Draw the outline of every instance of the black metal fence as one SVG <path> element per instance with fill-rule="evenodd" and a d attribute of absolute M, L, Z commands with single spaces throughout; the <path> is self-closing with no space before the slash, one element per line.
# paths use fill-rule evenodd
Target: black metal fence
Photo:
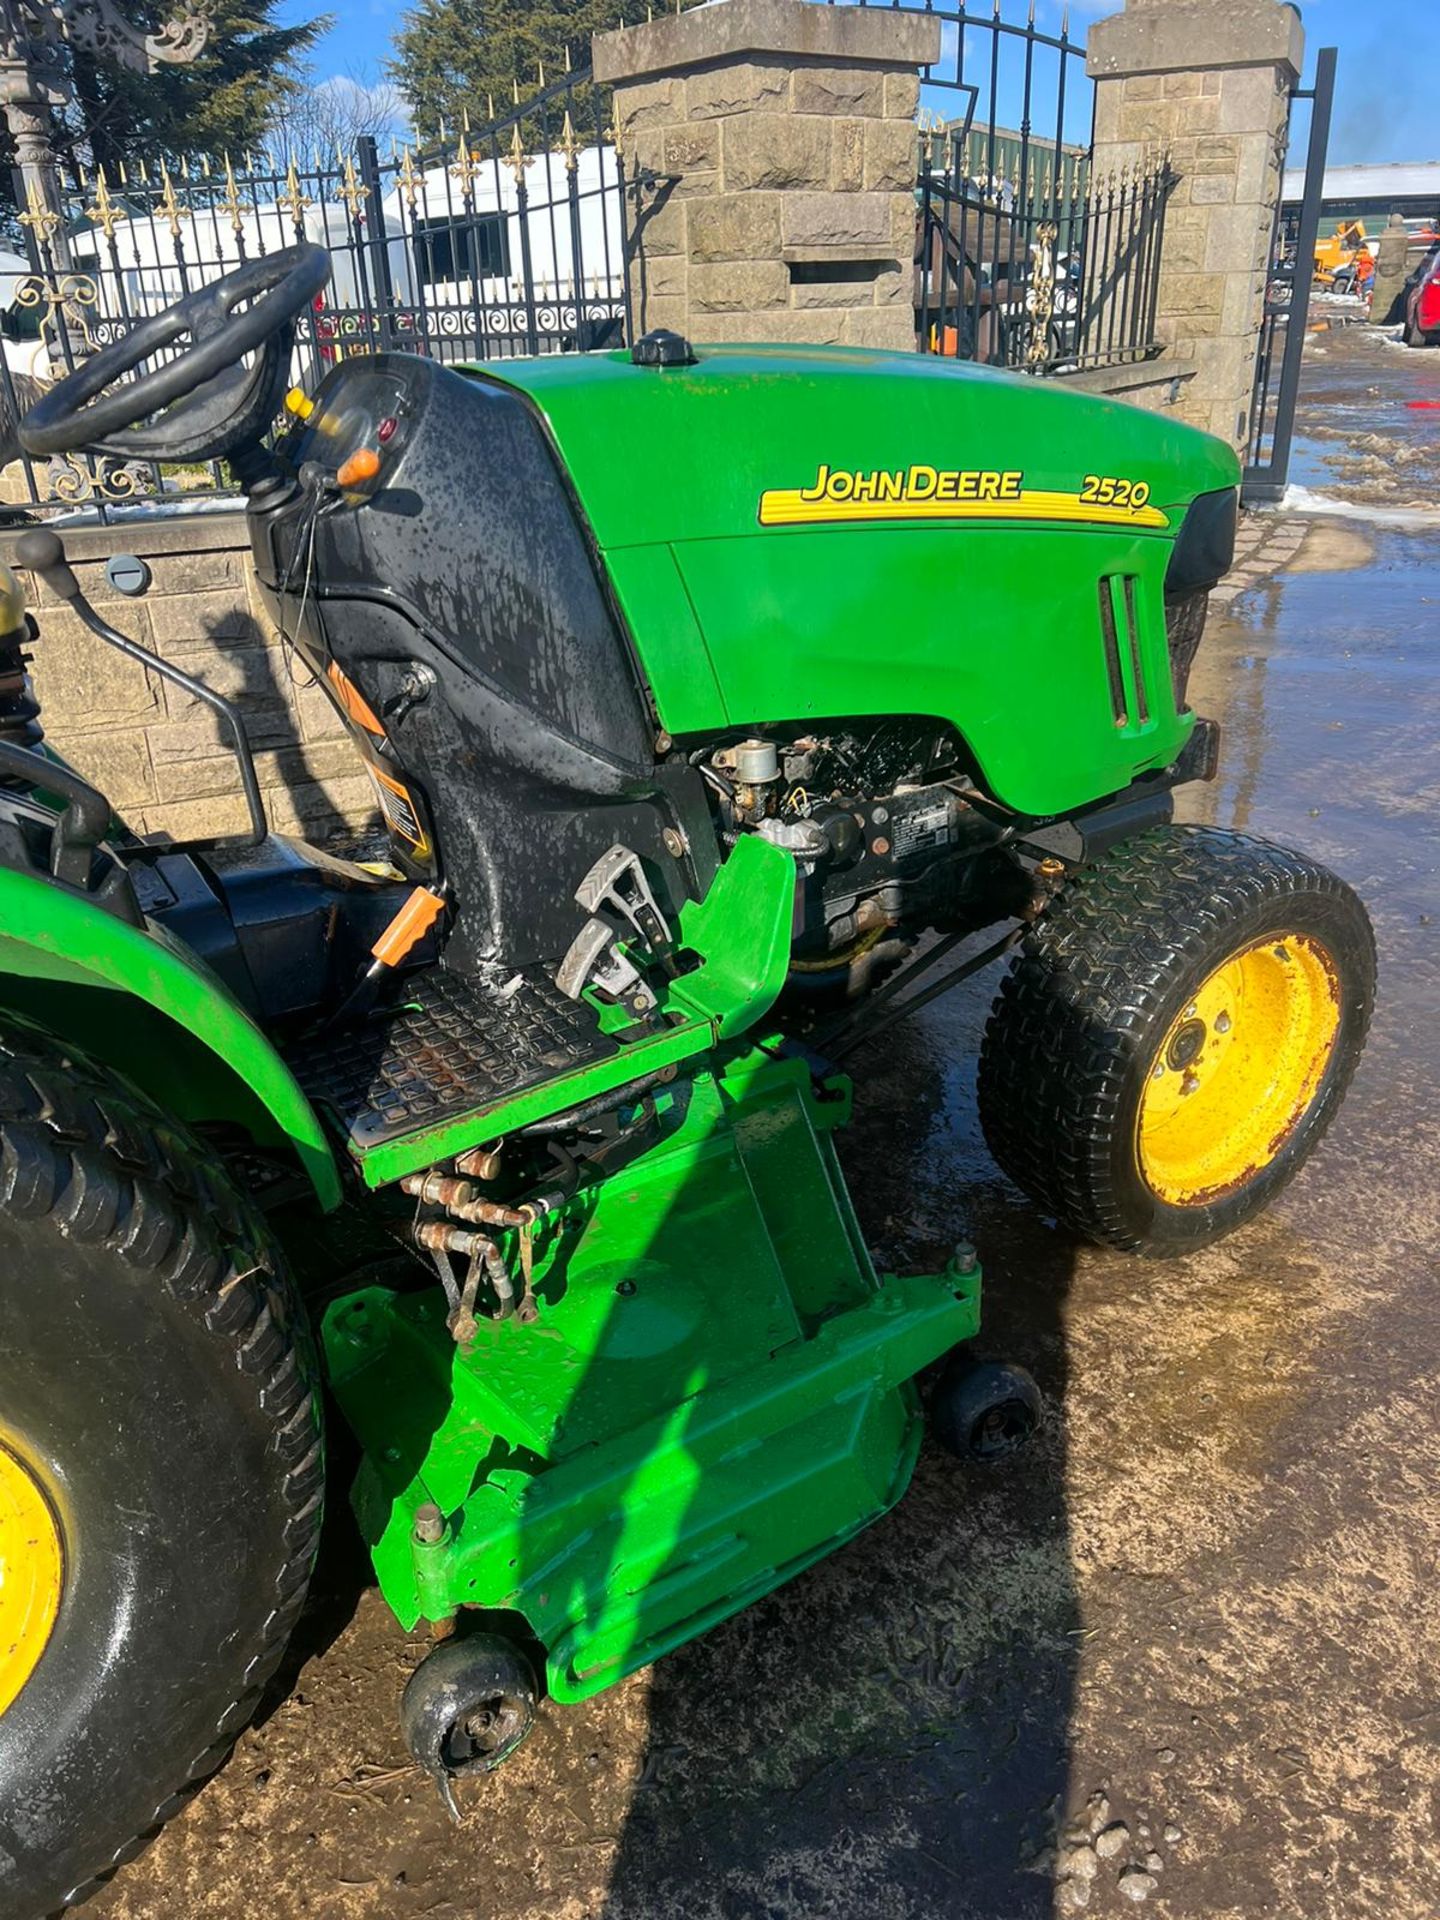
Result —
<path fill-rule="evenodd" d="M 1002 0 L 972 11 L 961 2 L 954 7 L 916 6 L 941 21 L 941 58 L 923 77 L 927 125 L 920 148 L 915 286 L 917 347 L 1044 374 L 1141 359 L 1157 350 L 1154 332 L 1164 214 L 1174 177 L 1163 155 L 1143 169 L 1101 178 L 1092 167 L 1094 88 L 1085 71 L 1084 43 L 1071 37 L 1067 10 L 1054 31 L 1037 24 L 1033 0 L 1019 19 L 1002 17 Z"/>
<path fill-rule="evenodd" d="M 630 336 L 629 266 L 638 218 L 664 184 L 628 163 L 608 123 L 609 102 L 587 73 L 566 74 L 506 107 L 383 154 L 369 137 L 334 155 L 256 153 L 182 166 L 159 160 L 116 179 L 80 179 L 22 213 L 31 274 L 0 286 L 0 464 L 18 453 L 14 425 L 38 390 L 136 322 L 237 265 L 303 238 L 325 244 L 334 261 L 330 285 L 299 326 L 294 376 L 308 386 L 344 354 L 382 349 L 412 350 L 449 361 L 604 347 Z M 1162 159 L 1138 173 L 1100 180 L 1092 167 L 1093 87 L 1064 15 L 1055 31 L 1001 12 L 1026 0 L 986 0 L 982 10 L 887 0 L 940 21 L 941 58 L 924 74 L 913 258 L 916 349 L 979 359 L 1045 374 L 1145 357 L 1152 350 L 1164 212 L 1173 177 Z M 169 467 L 75 456 L 42 464 L 16 459 L 2 479 L 13 508 L 108 513 L 119 501 L 181 501 L 227 490 L 219 466 Z"/>
<path fill-rule="evenodd" d="M 917 330 L 920 349 L 1045 374 L 1133 361 L 1156 351 L 1154 336 L 1165 206 L 1175 178 L 1167 164 L 1100 177 L 1084 153 L 1032 159 L 1028 171 L 1012 176 L 987 170 L 971 142 L 955 136 L 944 169 L 933 166 L 933 145 L 920 174 L 916 286 Z"/>
<path fill-rule="evenodd" d="M 294 377 L 308 387 L 337 359 L 356 352 L 403 350 L 459 361 L 600 347 L 623 339 L 628 323 L 627 261 L 633 202 L 647 190 L 644 180 L 628 179 L 598 92 L 584 74 L 568 74 L 475 128 L 467 123 L 383 155 L 369 136 L 332 155 L 255 154 L 183 167 L 161 160 L 112 181 L 102 174 L 60 190 L 61 215 L 39 202 L 21 214 L 32 273 L 12 284 L 0 315 L 5 347 L 0 363 L 0 452 L 15 449 L 13 426 L 37 391 L 141 319 L 246 261 L 307 238 L 329 248 L 331 282 L 298 325 Z M 181 499 L 227 489 L 220 466 L 181 468 L 70 457 L 49 463 L 20 460 L 6 474 L 14 507 L 104 509 L 125 500 Z"/>

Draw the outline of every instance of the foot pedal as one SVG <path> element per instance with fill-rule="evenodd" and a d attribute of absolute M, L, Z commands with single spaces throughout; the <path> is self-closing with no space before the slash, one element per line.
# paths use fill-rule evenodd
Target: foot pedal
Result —
<path fill-rule="evenodd" d="M 644 873 L 639 856 L 622 844 L 611 847 L 591 868 L 573 897 L 589 915 L 609 915 L 631 927 L 657 959 L 665 957 L 673 946 L 673 936 Z"/>
<path fill-rule="evenodd" d="M 624 1005 L 639 1018 L 649 1014 L 656 1005 L 655 996 L 642 979 L 639 967 L 620 950 L 618 933 L 609 921 L 596 916 L 589 919 L 567 952 L 555 976 L 556 986 L 569 998 L 578 1002 L 587 986 L 592 986 L 608 998 Z"/>
<path fill-rule="evenodd" d="M 649 956 L 674 972 L 673 935 L 647 879 L 638 854 L 623 845 L 614 845 L 595 862 L 573 897 L 591 916 L 570 947 L 555 976 L 559 990 L 575 1001 L 589 985 L 642 1018 L 655 1009 L 655 995 L 643 981 L 641 968 L 621 946 L 634 940 L 644 947 Z"/>

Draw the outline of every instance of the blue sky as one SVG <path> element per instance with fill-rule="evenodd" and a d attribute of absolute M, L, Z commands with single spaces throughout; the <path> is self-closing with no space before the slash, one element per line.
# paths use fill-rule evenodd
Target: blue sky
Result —
<path fill-rule="evenodd" d="M 1323 43 L 1339 47 L 1336 112 L 1330 144 L 1331 163 L 1440 158 L 1440 101 L 1435 84 L 1440 73 L 1440 0 L 1303 0 L 1301 10 L 1311 51 Z M 281 16 L 288 21 L 307 19 L 328 9 L 338 22 L 317 50 L 316 69 L 321 78 L 333 75 L 378 82 L 393 28 L 403 10 L 403 0 L 330 0 L 282 0 Z M 1071 0 L 1072 32 L 1079 36 L 1088 21 L 1113 10 L 1113 0 Z M 1055 29 L 1062 0 L 1037 0 L 1037 19 Z M 1006 20 L 1023 19 L 1025 0 L 1000 0 Z M 985 0 L 978 0 L 971 12 L 983 16 L 989 10 Z M 944 100 L 936 99 L 943 111 L 954 110 Z M 954 0 L 939 0 L 940 11 Z"/>

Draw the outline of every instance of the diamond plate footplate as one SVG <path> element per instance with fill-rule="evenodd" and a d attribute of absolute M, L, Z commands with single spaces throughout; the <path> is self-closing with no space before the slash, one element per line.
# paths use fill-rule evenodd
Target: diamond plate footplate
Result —
<path fill-rule="evenodd" d="M 332 1109 L 347 1129 L 354 1149 L 361 1152 L 470 1111 L 482 1110 L 544 1082 L 615 1054 L 618 1045 L 598 1029 L 592 1009 L 568 1000 L 540 969 L 529 970 L 498 989 L 437 969 L 408 984 L 404 1006 L 354 1029 L 299 1044 L 288 1053 L 290 1067 L 311 1099 Z"/>

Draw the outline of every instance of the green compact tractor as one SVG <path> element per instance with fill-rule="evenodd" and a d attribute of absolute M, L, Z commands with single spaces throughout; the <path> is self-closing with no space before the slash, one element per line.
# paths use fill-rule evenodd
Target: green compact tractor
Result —
<path fill-rule="evenodd" d="M 497 1765 L 527 1733 L 541 1696 L 579 1702 L 772 1590 L 883 1514 L 907 1487 L 927 1413 L 944 1445 L 976 1461 L 1013 1450 L 1041 1418 L 1028 1375 L 974 1359 L 982 1273 L 963 1243 L 937 1273 L 877 1274 L 862 1243 L 833 1148 L 852 1096 L 837 1063 L 900 1015 L 1010 948 L 979 1064 L 981 1114 L 996 1160 L 1064 1230 L 1154 1257 L 1199 1248 L 1253 1215 L 1298 1169 L 1334 1115 L 1361 1048 L 1374 990 L 1370 927 L 1352 892 L 1305 857 L 1227 832 L 1171 825 L 1173 788 L 1213 774 L 1218 734 L 1185 700 L 1209 589 L 1231 561 L 1238 469 L 1227 447 L 1158 416 L 926 357 L 806 348 L 697 349 L 663 332 L 618 351 L 447 368 L 418 355 L 348 357 L 279 418 L 295 323 L 326 280 L 326 255 L 303 245 L 239 269 L 100 351 L 42 399 L 22 428 L 28 449 L 183 461 L 227 455 L 246 494 L 255 574 L 281 636 L 342 713 L 389 830 L 386 857 L 361 865 L 268 833 L 243 724 L 230 704 L 126 637 L 86 601 L 53 529 L 25 531 L 10 557 L 44 589 L 31 616 L 10 579 L 0 610 L 0 1911 L 15 1920 L 78 1898 L 219 1759 L 252 1710 L 304 1602 L 326 1493 L 321 1404 L 346 1428 L 352 1506 L 399 1627 L 434 1634 L 400 1706 L 410 1751 L 441 1785 Z M 106 645 L 206 702 L 235 757 L 253 828 L 227 841 L 138 836 L 45 742 L 27 667 L 44 692 L 46 609 L 63 605 Z"/>

